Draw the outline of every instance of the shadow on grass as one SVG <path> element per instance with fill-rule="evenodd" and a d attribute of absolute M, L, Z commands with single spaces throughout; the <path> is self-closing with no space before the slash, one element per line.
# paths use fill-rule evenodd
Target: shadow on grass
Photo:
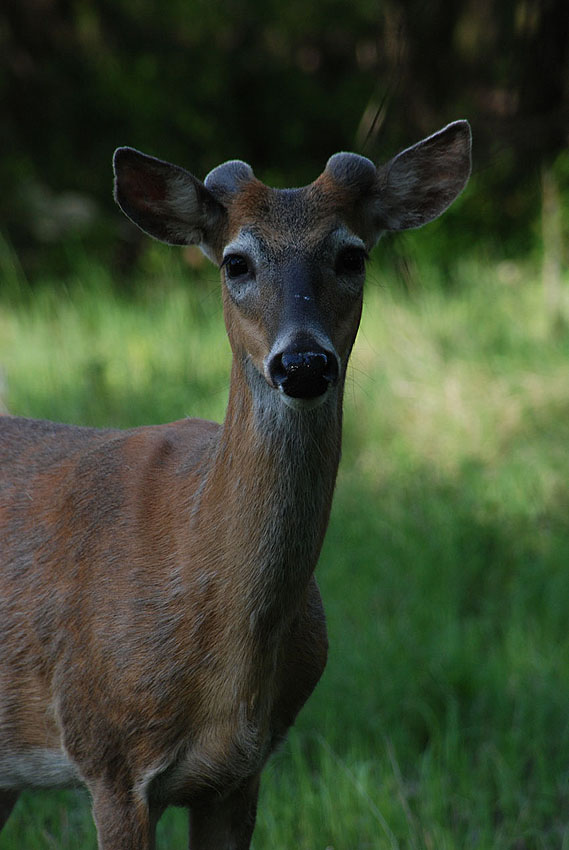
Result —
<path fill-rule="evenodd" d="M 390 774 L 394 768 L 424 801 L 426 776 L 435 776 L 449 800 L 484 798 L 477 816 L 479 828 L 485 818 L 491 831 L 503 822 L 511 831 L 536 830 L 540 841 L 510 845 L 518 847 L 557 847 L 566 831 L 565 815 L 569 801 L 568 769 L 569 641 L 569 484 L 552 488 L 548 499 L 540 500 L 531 487 L 532 474 L 528 472 L 528 498 L 501 502 L 495 496 L 518 484 L 515 449 L 499 470 L 469 460 L 450 478 L 423 464 L 396 478 L 365 485 L 349 470 L 342 476 L 318 573 L 328 617 L 331 647 L 329 664 L 323 679 L 300 720 L 308 759 L 317 759 L 316 729 L 339 758 L 377 759 Z M 409 806 L 420 811 L 421 802 L 410 800 Z M 557 481 L 569 471 L 567 459 Z M 549 424 L 559 431 L 557 419 Z"/>

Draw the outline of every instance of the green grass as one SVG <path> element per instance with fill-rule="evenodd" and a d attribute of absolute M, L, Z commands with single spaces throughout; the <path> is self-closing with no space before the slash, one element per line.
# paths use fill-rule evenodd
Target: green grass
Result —
<path fill-rule="evenodd" d="M 347 386 L 344 452 L 330 527 L 318 571 L 328 616 L 332 652 L 326 673 L 283 749 L 274 757 L 265 773 L 254 847 L 311 850 L 465 850 L 569 850 L 569 333 L 551 333 L 540 286 L 530 267 L 469 261 L 453 266 L 451 294 L 444 295 L 435 269 L 425 269 L 425 282 L 407 295 L 372 268 L 364 318 Z M 227 394 L 229 353 L 220 316 L 215 272 L 194 279 L 167 251 L 147 273 L 140 296 L 128 298 L 114 294 L 102 270 L 87 269 L 69 290 L 50 287 L 0 301 L 0 365 L 5 383 L 4 400 L 11 412 L 89 424 L 128 425 L 179 418 L 190 413 L 221 419 Z M 87 801 L 83 794 L 25 794 L 0 839 L 0 849 L 96 847 Z M 186 846 L 184 814 L 171 809 L 160 823 L 159 848 Z"/>

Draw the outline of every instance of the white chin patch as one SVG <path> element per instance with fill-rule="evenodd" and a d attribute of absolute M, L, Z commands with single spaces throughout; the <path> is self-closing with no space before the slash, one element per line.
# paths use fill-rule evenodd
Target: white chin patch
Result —
<path fill-rule="evenodd" d="M 280 386 L 279 388 L 279 393 L 282 400 L 286 405 L 295 410 L 302 411 L 311 410 L 317 408 L 325 401 L 329 394 L 329 388 L 322 394 L 313 398 L 298 398 L 287 395 Z"/>

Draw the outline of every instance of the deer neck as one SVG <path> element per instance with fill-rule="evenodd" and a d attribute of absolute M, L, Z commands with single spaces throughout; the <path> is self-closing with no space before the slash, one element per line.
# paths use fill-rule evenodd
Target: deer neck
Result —
<path fill-rule="evenodd" d="M 234 362 L 229 402 L 214 460 L 203 495 L 205 501 L 213 495 L 220 505 L 216 545 L 226 545 L 232 584 L 236 581 L 244 592 L 250 616 L 273 618 L 277 609 L 281 616 L 292 614 L 303 597 L 319 555 L 329 516 L 340 454 L 342 387 L 336 388 L 320 406 L 310 410 L 292 410 L 249 364 Z"/>

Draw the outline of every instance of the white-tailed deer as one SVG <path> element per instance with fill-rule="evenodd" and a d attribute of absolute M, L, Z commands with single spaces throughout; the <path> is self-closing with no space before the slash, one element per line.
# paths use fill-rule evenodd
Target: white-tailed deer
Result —
<path fill-rule="evenodd" d="M 86 785 L 91 794 L 100 850 L 147 850 L 154 846 L 155 824 L 168 804 L 189 808 L 191 850 L 246 850 L 251 844 L 261 770 L 319 680 L 328 655 L 325 617 L 313 574 L 327 525 L 340 454 L 342 402 L 347 363 L 360 321 L 366 257 L 383 231 L 417 227 L 439 216 L 462 190 L 470 174 L 470 129 L 459 120 L 377 168 L 368 159 L 347 152 L 334 155 L 314 184 L 299 189 L 276 190 L 263 185 L 244 162 L 232 161 L 215 168 L 202 183 L 183 169 L 125 147 L 115 151 L 115 198 L 125 214 L 150 235 L 170 244 L 196 243 L 221 268 L 224 314 L 233 356 L 228 407 L 223 425 L 195 419 L 125 431 L 89 429 L 12 417 L 0 418 L 0 823 L 5 821 L 20 789 Z"/>

